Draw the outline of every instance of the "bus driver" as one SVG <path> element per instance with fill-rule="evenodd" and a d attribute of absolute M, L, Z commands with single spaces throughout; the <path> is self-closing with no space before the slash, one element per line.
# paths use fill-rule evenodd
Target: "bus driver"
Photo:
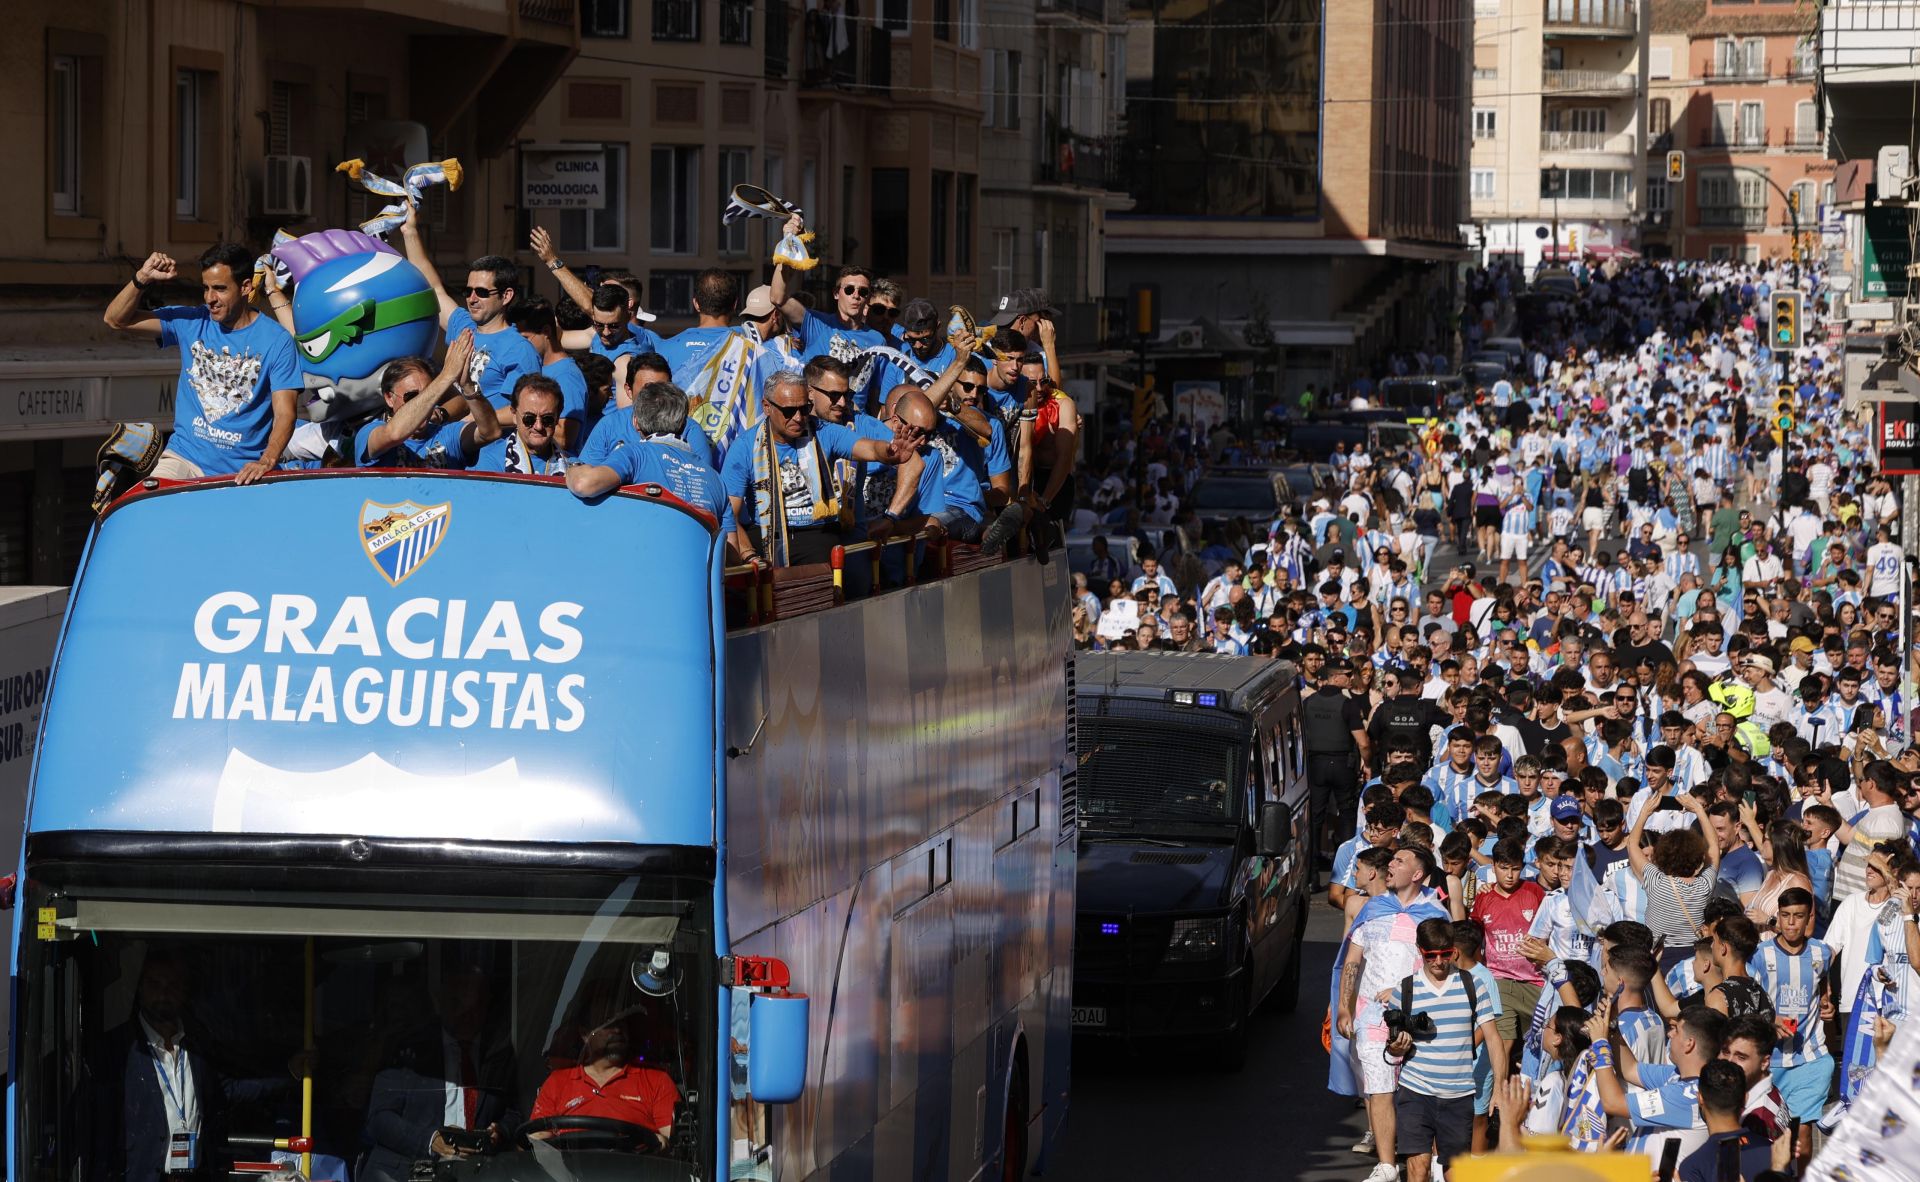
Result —
<path fill-rule="evenodd" d="M 657 1135 L 664 1145 L 671 1133 L 679 1092 L 668 1073 L 638 1060 L 629 1026 L 634 1010 L 619 1006 L 619 990 L 603 986 L 590 989 L 576 1016 L 581 1032 L 580 1065 L 556 1068 L 541 1085 L 530 1114 L 530 1120 L 569 1115 L 609 1119 L 643 1128 Z M 567 1132 L 563 1126 L 528 1135 L 542 1139 Z"/>

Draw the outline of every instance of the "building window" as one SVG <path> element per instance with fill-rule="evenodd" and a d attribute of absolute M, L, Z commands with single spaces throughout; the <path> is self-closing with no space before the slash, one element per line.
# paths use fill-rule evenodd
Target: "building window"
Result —
<path fill-rule="evenodd" d="M 606 187 L 604 208 L 600 209 L 559 210 L 556 231 L 558 249 L 566 253 L 617 252 L 626 250 L 625 215 L 627 204 L 625 189 L 627 146 L 607 143 L 604 147 Z"/>
<path fill-rule="evenodd" d="M 700 148 L 692 146 L 661 146 L 653 147 L 651 154 L 650 233 L 651 248 L 658 253 L 691 254 L 698 251 L 698 209 Z"/>
<path fill-rule="evenodd" d="M 1474 108 L 1472 113 L 1473 124 L 1472 129 L 1473 138 L 1477 140 L 1490 140 L 1495 138 L 1497 125 L 1497 110 L 1490 108 Z"/>
<path fill-rule="evenodd" d="M 932 25 L 934 38 L 945 43 L 952 40 L 952 28 L 953 0 L 932 0 Z"/>
<path fill-rule="evenodd" d="M 729 195 L 736 185 L 752 184 L 751 150 L 742 148 L 720 148 L 719 153 L 720 178 L 720 194 Z M 747 249 L 747 219 L 739 219 L 730 224 L 723 223 L 720 229 L 718 251 L 722 254 L 744 254 Z"/>
<path fill-rule="evenodd" d="M 1707 142 L 1707 146 L 1725 146 L 1732 141 L 1735 118 L 1735 104 L 1728 102 L 1717 102 L 1712 105 L 1712 124 Z"/>
<path fill-rule="evenodd" d="M 1709 262 L 1729 262 L 1732 258 L 1732 246 L 1724 244 L 1714 244 L 1709 246 Z"/>
<path fill-rule="evenodd" d="M 720 29 L 720 40 L 723 44 L 750 45 L 752 41 L 751 33 L 754 10 L 753 0 L 720 0 L 719 7 Z"/>
<path fill-rule="evenodd" d="M 604 38 L 627 38 L 630 34 L 630 10 L 632 0 L 584 0 L 581 12 L 581 29 L 583 37 Z"/>
<path fill-rule="evenodd" d="M 213 125 L 213 109 L 217 103 L 215 74 L 205 70 L 185 68 L 175 70 L 174 121 L 174 213 L 176 220 L 192 222 L 203 221 L 212 211 L 213 187 L 209 182 L 217 149 L 217 137 Z"/>
<path fill-rule="evenodd" d="M 936 170 L 931 173 L 930 228 L 930 269 L 933 274 L 944 274 L 948 271 L 950 234 L 950 208 L 953 173 Z"/>
<path fill-rule="evenodd" d="M 991 49 L 982 54 L 982 74 L 983 126 L 1006 130 L 1016 130 L 1020 127 L 1019 86 L 1022 55 L 1018 50 Z"/>
<path fill-rule="evenodd" d="M 693 293 L 697 273 L 689 270 L 655 270 L 650 271 L 647 306 L 653 313 L 675 316 L 694 316 Z"/>
<path fill-rule="evenodd" d="M 1472 169 L 1471 174 L 1471 195 L 1473 199 L 1480 200 L 1492 199 L 1495 194 L 1495 171 L 1491 169 Z"/>
<path fill-rule="evenodd" d="M 957 44 L 962 48 L 977 49 L 979 45 L 977 11 L 977 0 L 953 0 L 953 21 Z"/>
<path fill-rule="evenodd" d="M 652 31 L 653 39 L 659 41 L 698 41 L 700 37 L 699 22 L 699 0 L 653 0 L 653 18 Z"/>
<path fill-rule="evenodd" d="M 1744 102 L 1739 105 L 1738 146 L 1748 148 L 1766 146 L 1765 113 L 1763 104 L 1758 102 Z"/>
<path fill-rule="evenodd" d="M 1817 109 L 1815 104 L 1809 100 L 1796 103 L 1793 142 L 1794 147 L 1810 148 L 1819 146 L 1820 137 L 1818 129 Z"/>
<path fill-rule="evenodd" d="M 1668 134 L 1671 129 L 1671 100 L 1667 98 L 1657 98 L 1649 100 L 1649 134 L 1656 136 Z"/>
<path fill-rule="evenodd" d="M 1647 208 L 1649 212 L 1657 213 L 1667 211 L 1669 207 L 1670 187 L 1664 176 L 1650 176 L 1648 181 L 1647 198 Z"/>
<path fill-rule="evenodd" d="M 1673 75 L 1673 48 L 1669 46 L 1650 47 L 1649 56 L 1649 77 L 1657 79 L 1670 79 Z"/>
<path fill-rule="evenodd" d="M 900 277 L 908 273 L 910 228 L 909 175 L 905 168 L 874 168 L 871 179 L 871 217 L 872 241 L 868 254 L 875 270 L 885 275 Z"/>
<path fill-rule="evenodd" d="M 911 5 L 910 0 L 882 0 L 880 7 L 880 26 L 894 32 L 906 32 L 910 31 Z"/>
<path fill-rule="evenodd" d="M 958 178 L 956 193 L 954 217 L 954 272 L 958 275 L 971 275 L 974 269 L 973 251 L 975 198 L 977 181 L 973 175 L 963 175 Z"/>
<path fill-rule="evenodd" d="M 1550 188 L 1545 170 L 1542 170 L 1539 196 L 1545 199 L 1613 201 L 1624 201 L 1631 197 L 1634 173 L 1624 170 L 1590 169 L 1562 169 L 1564 189 L 1556 195 Z"/>
<path fill-rule="evenodd" d="M 1016 271 L 1017 231 L 1010 229 L 995 229 L 993 233 L 994 257 L 992 268 L 994 293 L 1006 293 L 1012 291 L 1015 285 Z"/>
<path fill-rule="evenodd" d="M 50 65 L 49 123 L 51 207 L 57 215 L 78 216 L 82 211 L 82 167 L 83 151 L 81 99 L 82 60 L 76 55 L 53 55 Z"/>

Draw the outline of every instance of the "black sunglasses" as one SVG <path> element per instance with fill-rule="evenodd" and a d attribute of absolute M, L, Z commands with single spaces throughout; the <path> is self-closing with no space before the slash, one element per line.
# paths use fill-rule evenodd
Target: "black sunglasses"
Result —
<path fill-rule="evenodd" d="M 955 382 L 956 386 L 960 389 L 970 393 L 980 390 L 985 386 L 985 382 Z"/>
<path fill-rule="evenodd" d="M 851 285 L 846 285 L 841 288 L 842 294 L 853 296 L 869 296 L 871 293 L 871 287 L 858 287 Z"/>
<path fill-rule="evenodd" d="M 870 304 L 868 312 L 869 317 L 890 317 L 898 314 L 898 309 L 890 305 L 878 304 Z M 855 294 L 850 288 L 848 294 Z"/>
<path fill-rule="evenodd" d="M 489 299 L 503 294 L 506 288 L 468 287 L 465 293 L 470 297 L 476 297 L 482 299 Z"/>
<path fill-rule="evenodd" d="M 520 416 L 520 421 L 523 426 L 531 427 L 537 424 L 546 427 L 550 428 L 556 425 L 559 418 L 557 414 L 552 413 L 542 414 L 525 413 Z"/>
<path fill-rule="evenodd" d="M 842 401 L 850 398 L 851 392 L 849 388 L 845 388 L 837 390 L 831 390 L 810 384 L 809 388 L 812 392 L 820 395 L 832 402 Z"/>
<path fill-rule="evenodd" d="M 769 402 L 768 406 L 770 410 L 777 411 L 785 418 L 790 419 L 797 416 L 802 417 L 812 416 L 812 407 L 805 404 L 791 407 Z"/>

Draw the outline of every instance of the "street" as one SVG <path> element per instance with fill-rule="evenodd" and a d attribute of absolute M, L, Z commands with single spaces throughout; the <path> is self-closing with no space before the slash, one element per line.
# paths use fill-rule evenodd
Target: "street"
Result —
<path fill-rule="evenodd" d="M 1339 915 L 1315 894 L 1304 950 L 1306 958 L 1301 1007 L 1291 1016 L 1264 1010 L 1253 1023 L 1249 1061 L 1239 1073 L 1219 1073 L 1201 1061 L 1177 1055 L 1093 1053 L 1076 1044 L 1070 1114 L 1057 1158 L 1046 1175 L 1067 1182 L 1111 1182 L 1116 1179 L 1196 1177 L 1286 1177 L 1312 1181 L 1360 1178 L 1371 1161 L 1349 1151 L 1366 1126 L 1352 1100 L 1326 1090 L 1326 1054 L 1319 1040 L 1329 975 L 1341 933 Z"/>

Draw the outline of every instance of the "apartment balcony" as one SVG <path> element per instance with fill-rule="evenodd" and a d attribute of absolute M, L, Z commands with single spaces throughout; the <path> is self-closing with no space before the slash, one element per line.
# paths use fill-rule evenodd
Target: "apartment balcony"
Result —
<path fill-rule="evenodd" d="M 1624 155 L 1634 153 L 1634 141 L 1631 134 L 1549 129 L 1541 132 L 1540 148 L 1543 153 L 1598 153 Z"/>
<path fill-rule="evenodd" d="M 890 93 L 892 84 L 892 34 L 889 30 L 859 21 L 837 22 L 827 10 L 819 9 L 803 12 L 801 88 L 805 90 L 832 90 L 883 97 Z"/>
<path fill-rule="evenodd" d="M 1831 0 L 1820 8 L 1819 63 L 1825 87 L 1867 86 L 1911 76 L 1920 66 L 1920 0 Z"/>
<path fill-rule="evenodd" d="M 1120 140 L 1116 137 L 1091 137 L 1049 127 L 1041 138 L 1041 155 L 1036 168 L 1036 185 L 1062 186 L 1083 189 L 1123 191 L 1124 187 L 1120 182 Z"/>
<path fill-rule="evenodd" d="M 1789 132 L 1783 145 L 1787 150 L 1797 153 L 1824 153 L 1827 148 L 1827 138 L 1824 132 L 1809 128 L 1805 129 L 1797 128 Z"/>
<path fill-rule="evenodd" d="M 1710 59 L 1705 64 L 1701 74 L 1704 80 L 1723 82 L 1763 82 L 1773 76 L 1774 63 L 1769 60 L 1720 61 Z"/>
<path fill-rule="evenodd" d="M 1701 206 L 1696 209 L 1696 224 L 1702 228 L 1754 230 L 1764 229 L 1766 225 L 1766 209 L 1762 207 L 1732 206 Z"/>
<path fill-rule="evenodd" d="M 1038 24 L 1071 25 L 1083 22 L 1099 25 L 1106 23 L 1105 0 L 1038 0 L 1034 12 Z"/>
<path fill-rule="evenodd" d="M 1575 69 L 1548 69 L 1543 72 L 1543 92 L 1547 95 L 1607 95 L 1630 96 L 1636 91 L 1637 77 L 1630 73 Z"/>
<path fill-rule="evenodd" d="M 1797 52 L 1789 61 L 1787 75 L 1789 79 L 1795 81 L 1810 81 L 1816 78 L 1819 72 L 1819 61 L 1817 53 Z"/>
<path fill-rule="evenodd" d="M 1547 37 L 1631 38 L 1637 35 L 1639 21 L 1637 0 L 1545 0 L 1544 32 Z"/>
<path fill-rule="evenodd" d="M 1769 133 L 1765 130 L 1740 130 L 1728 131 L 1721 129 L 1710 128 L 1701 130 L 1695 145 L 1701 149 L 1727 151 L 1764 151 L 1769 145 Z"/>

